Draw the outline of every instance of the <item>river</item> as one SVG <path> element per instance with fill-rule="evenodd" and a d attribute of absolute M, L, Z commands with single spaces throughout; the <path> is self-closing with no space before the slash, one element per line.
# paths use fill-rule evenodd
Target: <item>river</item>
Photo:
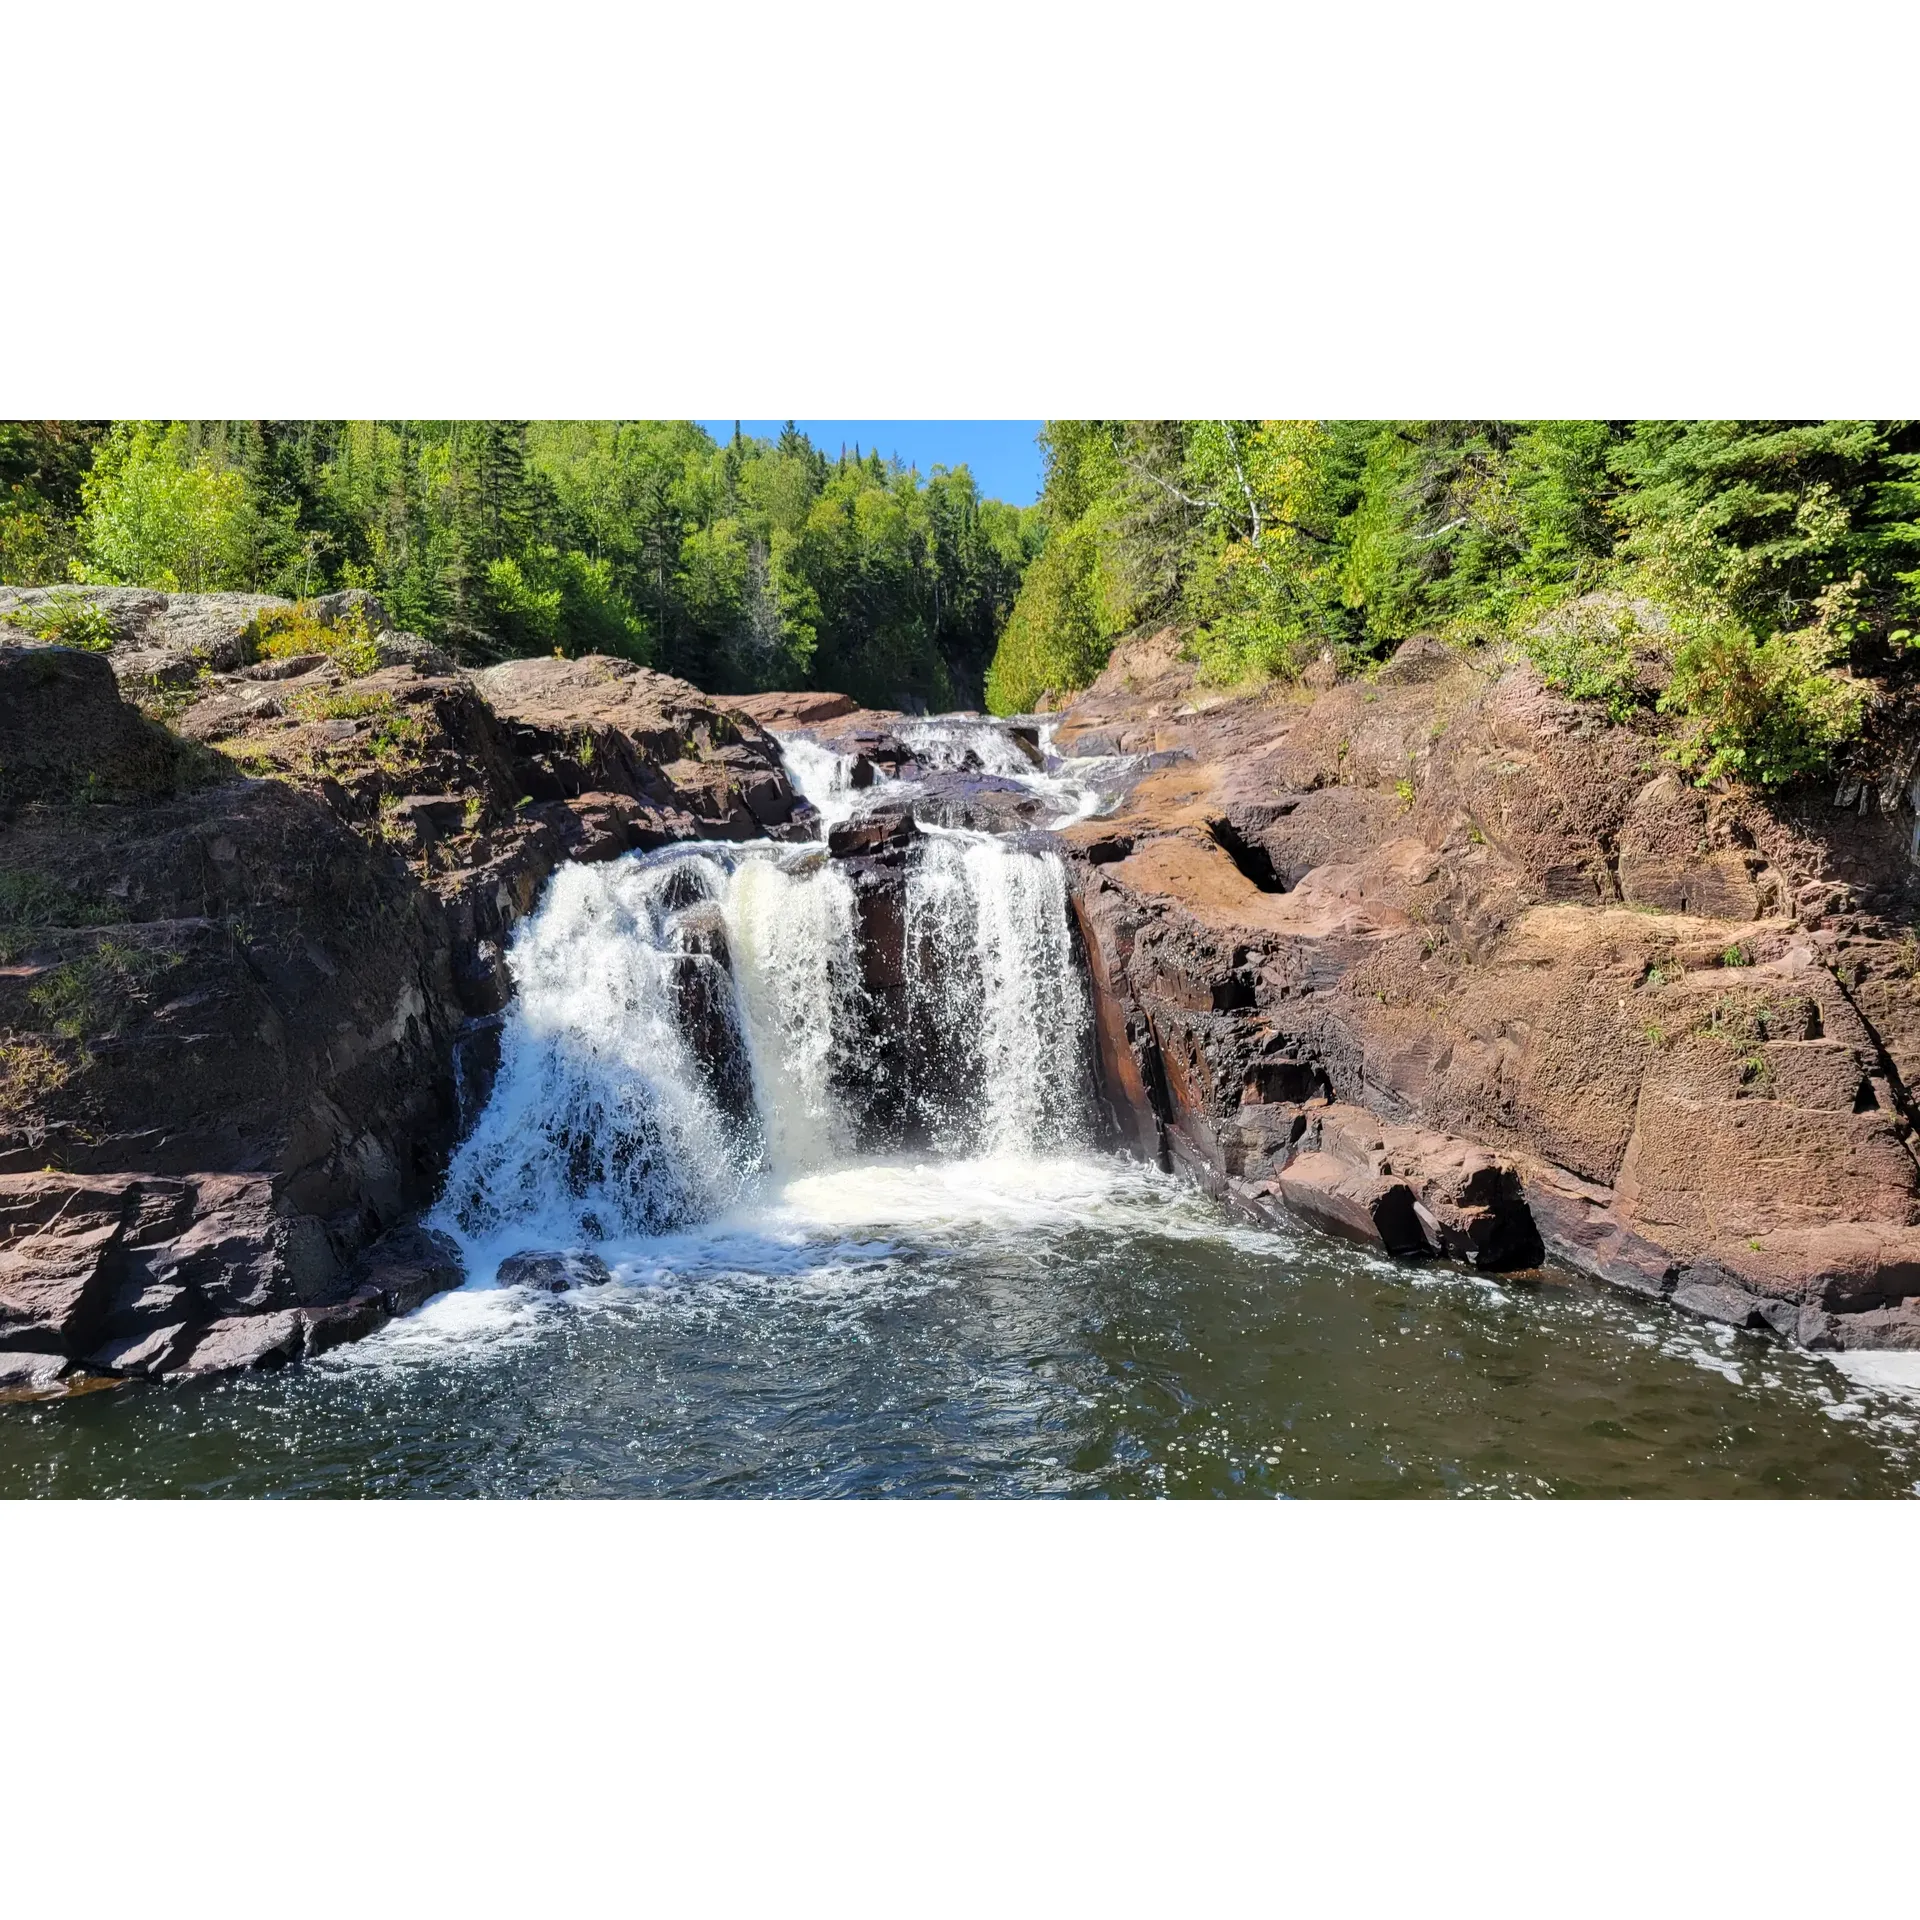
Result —
<path fill-rule="evenodd" d="M 514 942 L 515 997 L 490 1098 L 454 1159 L 434 1222 L 462 1243 L 470 1283 L 363 1341 L 283 1373 L 0 1409 L 0 1495 L 422 1495 L 1898 1495 L 1920 1490 L 1920 1378 L 1906 1357 L 1819 1357 L 1704 1324 L 1551 1270 L 1516 1277 L 1388 1261 L 1307 1228 L 1253 1228 L 1169 1173 L 1096 1147 L 1085 989 L 1072 957 L 1063 866 L 1041 839 L 937 827 L 919 841 L 904 878 L 899 980 L 877 989 L 857 961 L 860 886 L 818 846 L 683 847 L 560 872 Z M 924 765 L 1036 796 L 1043 825 L 1099 811 L 1126 769 L 1032 758 L 995 727 L 925 722 L 912 743 Z M 797 741 L 788 764 L 828 822 L 916 794 L 911 781 L 854 789 L 845 757 Z M 501 1263 L 531 1249 L 597 1258 L 610 1279 L 556 1294 L 501 1281 Z"/>

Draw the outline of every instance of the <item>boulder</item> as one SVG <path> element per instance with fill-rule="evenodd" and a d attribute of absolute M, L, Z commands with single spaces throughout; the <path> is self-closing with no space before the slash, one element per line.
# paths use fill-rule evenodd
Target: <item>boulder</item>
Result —
<path fill-rule="evenodd" d="M 501 1286 L 520 1286 L 551 1293 L 560 1293 L 577 1287 L 606 1284 L 614 1277 L 605 1262 L 591 1252 L 575 1251 L 527 1251 L 510 1256 L 501 1262 L 496 1274 Z"/>
<path fill-rule="evenodd" d="M 51 1397 L 60 1390 L 60 1384 L 71 1364 L 66 1355 L 47 1351 L 0 1350 L 0 1402 Z"/>
<path fill-rule="evenodd" d="M 1413 1194 L 1406 1182 L 1366 1174 L 1336 1155 L 1316 1152 L 1297 1156 L 1280 1174 L 1276 1184 L 1279 1195 L 1289 1210 L 1324 1227 L 1395 1255 L 1427 1252 L 1427 1241 L 1415 1213 Z"/>
<path fill-rule="evenodd" d="M 445 1234 L 414 1221 L 402 1223 L 381 1236 L 362 1254 L 355 1268 L 353 1300 L 362 1300 L 369 1294 L 378 1299 L 388 1314 L 401 1316 L 414 1310 L 435 1294 L 461 1286 L 466 1276 L 458 1244 Z"/>
<path fill-rule="evenodd" d="M 761 727 L 781 731 L 799 731 L 855 713 L 858 709 L 856 702 L 844 694 L 821 691 L 772 692 L 726 697 L 725 704 L 729 710 L 744 715 Z"/>
<path fill-rule="evenodd" d="M 1059 804 L 1008 778 L 974 773 L 940 772 L 921 775 L 911 806 L 915 820 L 938 826 L 996 833 L 1016 832 L 1058 816 Z"/>
<path fill-rule="evenodd" d="M 342 1344 L 363 1338 L 385 1324 L 391 1315 L 387 1294 L 377 1286 L 369 1284 L 360 1288 L 346 1301 L 334 1306 L 305 1310 L 302 1315 L 305 1357 L 314 1357 Z"/>
<path fill-rule="evenodd" d="M 56 804 L 154 800 L 169 797 L 201 769 L 175 739 L 121 700 L 112 669 L 105 655 L 61 647 L 0 643 L 0 815 L 25 803 Z"/>
<path fill-rule="evenodd" d="M 87 1364 L 102 1371 L 129 1376 L 143 1376 L 165 1371 L 175 1355 L 184 1350 L 190 1331 L 188 1323 L 182 1321 L 147 1331 L 122 1335 L 107 1342 L 87 1358 Z"/>
<path fill-rule="evenodd" d="M 911 807 L 904 801 L 876 807 L 830 827 L 827 841 L 829 856 L 837 860 L 900 851 L 912 844 L 918 832 Z"/>
<path fill-rule="evenodd" d="M 266 1314 L 231 1317 L 213 1322 L 200 1333 L 184 1363 L 172 1370 L 181 1379 L 202 1379 L 234 1372 L 275 1369 L 299 1357 L 303 1349 L 305 1329 L 304 1316 L 290 1310 Z"/>

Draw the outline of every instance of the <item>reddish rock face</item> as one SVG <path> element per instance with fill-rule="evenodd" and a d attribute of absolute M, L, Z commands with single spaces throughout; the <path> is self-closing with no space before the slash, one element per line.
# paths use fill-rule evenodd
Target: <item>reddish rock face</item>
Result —
<path fill-rule="evenodd" d="M 129 595 L 105 600 L 120 636 L 112 656 L 0 644 L 0 1354 L 11 1354 L 0 1390 L 274 1364 L 360 1334 L 460 1279 L 451 1248 L 398 1224 L 433 1198 L 458 1122 L 454 1054 L 510 996 L 504 947 L 556 866 L 688 838 L 809 837 L 770 735 L 683 684 L 615 660 L 526 660 L 469 676 L 410 636 L 380 635 L 377 670 L 351 677 L 328 654 L 252 664 L 243 637 L 258 597 Z M 170 728 L 142 716 L 120 688 L 149 689 L 151 657 L 168 650 Z"/>
<path fill-rule="evenodd" d="M 1920 972 L 1911 959 L 1920 903 L 1904 817 L 1690 788 L 1660 764 L 1658 740 L 1604 722 L 1544 689 L 1533 675 L 1413 641 L 1373 680 L 1232 699 L 1199 686 L 1170 633 L 1127 645 L 1058 724 L 1068 750 L 1179 755 L 1141 780 L 1117 814 L 1068 829 L 1106 1093 L 1122 1133 L 1157 1146 L 1259 1218 L 1285 1207 L 1390 1249 L 1416 1246 L 1497 1265 L 1551 1257 L 1691 1310 L 1826 1345 L 1920 1345 L 1920 1208 L 1908 1074 L 1920 1068 Z"/>
<path fill-rule="evenodd" d="M 724 704 L 729 711 L 746 716 L 761 727 L 793 730 L 814 728 L 824 723 L 841 719 L 858 711 L 857 703 L 848 696 L 830 692 L 769 692 L 725 698 Z"/>

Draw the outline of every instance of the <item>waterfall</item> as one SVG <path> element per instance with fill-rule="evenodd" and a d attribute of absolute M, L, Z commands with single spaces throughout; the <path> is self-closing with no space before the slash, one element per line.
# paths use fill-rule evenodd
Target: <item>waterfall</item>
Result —
<path fill-rule="evenodd" d="M 1088 1008 L 1072 945 L 1064 867 L 1057 853 L 1015 847 L 978 834 L 928 831 L 905 860 L 861 880 L 896 901 L 894 929 L 904 926 L 905 990 L 868 991 L 854 882 L 821 848 L 756 845 L 672 849 L 558 871 L 539 909 L 518 929 L 508 959 L 518 993 L 506 1016 L 496 1087 L 473 1132 L 457 1152 L 434 1220 L 473 1245 L 569 1247 L 659 1234 L 741 1205 L 766 1183 L 832 1167 L 859 1151 L 931 1145 L 937 1152 L 1045 1153 L 1081 1143 L 1086 1099 Z"/>
<path fill-rule="evenodd" d="M 718 1210 L 742 1195 L 765 1154 L 759 1124 L 752 1112 L 728 1112 L 724 1059 L 706 1055 L 689 1032 L 688 1002 L 704 996 L 728 1019 L 734 1002 L 729 992 L 698 996 L 725 958 L 681 936 L 683 920 L 711 926 L 711 908 L 728 890 L 728 876 L 717 858 L 683 856 L 559 869 L 540 908 L 518 930 L 509 958 L 517 990 L 505 1027 L 495 1089 L 475 1129 L 455 1156 L 439 1211 L 443 1222 L 476 1239 L 521 1223 L 551 1244 L 576 1244 L 622 1233 L 652 1233 Z M 724 1048 L 732 1033 L 702 1035 Z"/>
<path fill-rule="evenodd" d="M 909 723 L 899 728 L 899 738 L 922 764 L 937 770 L 958 770 L 972 763 L 980 772 L 1001 777 L 1024 778 L 1034 773 L 1036 761 L 1018 747 L 1004 727 L 987 721 L 961 721 L 946 716 Z"/>
<path fill-rule="evenodd" d="M 918 1059 L 931 1072 L 926 1115 L 935 1143 L 949 1150 L 1047 1151 L 1078 1143 L 1082 1135 L 1088 1010 L 1071 943 L 1065 871 L 1057 854 L 1016 849 L 987 835 L 926 829 L 920 858 L 907 881 L 908 994 L 919 1033 Z"/>
<path fill-rule="evenodd" d="M 855 756 L 834 750 L 802 736 L 791 736 L 780 743 L 781 758 L 793 788 L 816 809 L 827 827 L 849 818 L 857 806 L 857 791 L 852 784 Z"/>
<path fill-rule="evenodd" d="M 814 851 L 793 872 L 767 859 L 748 859 L 735 870 L 724 908 L 734 956 L 734 985 L 751 1064 L 755 1099 L 764 1127 L 771 1170 L 785 1176 L 829 1163 L 851 1146 L 851 1125 L 832 1088 L 836 1070 L 852 1042 L 862 995 L 854 938 L 854 894 L 845 876 Z"/>

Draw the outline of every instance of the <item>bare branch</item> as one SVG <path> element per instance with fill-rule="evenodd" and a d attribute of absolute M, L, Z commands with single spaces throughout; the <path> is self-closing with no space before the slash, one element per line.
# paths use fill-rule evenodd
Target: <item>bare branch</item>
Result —
<path fill-rule="evenodd" d="M 1149 469 L 1141 463 L 1122 455 L 1122 464 L 1139 477 L 1152 483 L 1180 502 L 1201 511 L 1220 511 L 1219 501 L 1197 498 L 1185 492 Z"/>
<path fill-rule="evenodd" d="M 1224 430 L 1230 455 L 1249 511 L 1252 529 L 1252 543 L 1257 549 L 1262 533 L 1260 513 L 1240 456 L 1237 439 L 1232 422 L 1223 420 L 1221 424 Z"/>

